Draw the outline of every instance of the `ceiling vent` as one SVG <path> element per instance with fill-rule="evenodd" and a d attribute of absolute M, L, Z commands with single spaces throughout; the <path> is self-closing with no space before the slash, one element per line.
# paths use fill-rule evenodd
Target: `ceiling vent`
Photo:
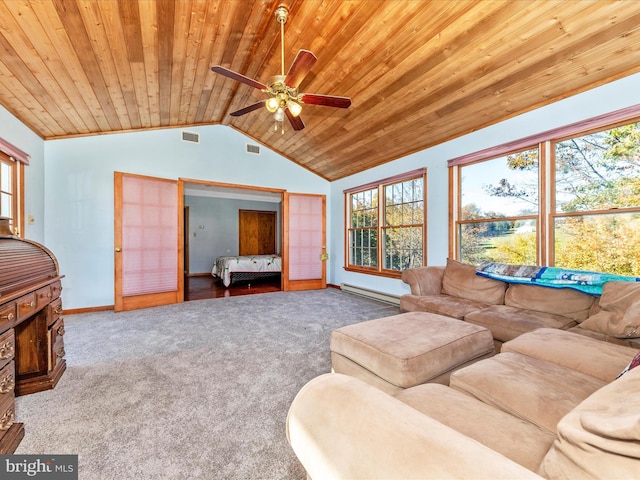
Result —
<path fill-rule="evenodd" d="M 186 142 L 195 143 L 199 143 L 199 138 L 200 138 L 198 133 L 192 132 L 182 131 L 182 141 Z"/>
<path fill-rule="evenodd" d="M 246 149 L 247 153 L 249 153 L 259 155 L 260 153 L 260 148 L 258 145 L 246 144 Z"/>

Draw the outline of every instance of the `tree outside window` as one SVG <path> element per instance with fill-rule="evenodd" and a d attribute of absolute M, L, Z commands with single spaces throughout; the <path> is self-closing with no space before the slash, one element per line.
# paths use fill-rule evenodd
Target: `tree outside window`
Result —
<path fill-rule="evenodd" d="M 570 268 L 578 268 L 627 275 L 637 275 L 640 270 L 640 123 L 632 123 L 555 143 L 555 205 L 553 219 L 554 251 L 555 265 Z"/>

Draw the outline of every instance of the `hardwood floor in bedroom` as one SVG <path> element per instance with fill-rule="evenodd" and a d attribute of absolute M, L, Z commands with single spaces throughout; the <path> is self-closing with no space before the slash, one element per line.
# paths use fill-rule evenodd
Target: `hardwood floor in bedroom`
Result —
<path fill-rule="evenodd" d="M 239 282 L 226 287 L 218 280 L 212 276 L 195 276 L 191 277 L 185 277 L 185 301 L 195 300 L 254 294 L 281 291 L 280 278 L 269 278 L 256 280 Z"/>

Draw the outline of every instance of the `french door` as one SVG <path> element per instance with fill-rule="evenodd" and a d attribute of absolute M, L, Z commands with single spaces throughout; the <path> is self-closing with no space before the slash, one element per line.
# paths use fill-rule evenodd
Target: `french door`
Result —
<path fill-rule="evenodd" d="M 326 288 L 326 261 L 327 257 L 326 246 L 326 197 L 322 195 L 289 193 L 284 192 L 282 213 L 283 221 L 283 259 L 282 284 L 283 290 L 302 290 Z"/>
<path fill-rule="evenodd" d="M 114 310 L 121 311 L 179 302 L 183 300 L 183 246 L 179 243 L 182 236 L 180 220 L 181 197 L 177 181 L 115 172 L 114 177 L 114 243 L 115 287 Z"/>

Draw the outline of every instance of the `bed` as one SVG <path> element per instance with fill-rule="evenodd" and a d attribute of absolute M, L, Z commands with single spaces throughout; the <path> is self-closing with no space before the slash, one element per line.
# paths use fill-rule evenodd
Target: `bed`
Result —
<path fill-rule="evenodd" d="M 216 259 L 212 271 L 212 275 L 220 278 L 223 283 L 226 287 L 230 286 L 233 282 L 244 280 L 249 280 L 280 275 L 282 267 L 281 256 L 273 254 L 271 255 L 231 256 L 221 256 Z"/>

